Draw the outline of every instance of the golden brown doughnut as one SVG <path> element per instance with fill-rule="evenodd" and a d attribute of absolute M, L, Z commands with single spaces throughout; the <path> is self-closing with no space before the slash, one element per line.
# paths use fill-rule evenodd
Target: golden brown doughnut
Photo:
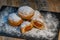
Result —
<path fill-rule="evenodd" d="M 19 8 L 18 11 L 18 15 L 20 16 L 24 19 L 30 20 L 33 15 L 34 15 L 34 11 L 31 7 L 27 6 L 23 6 Z"/>
<path fill-rule="evenodd" d="M 39 29 L 44 29 L 44 23 L 40 22 L 42 21 L 33 20 L 32 23 L 34 26 L 35 27 Z"/>
<path fill-rule="evenodd" d="M 13 13 L 9 15 L 8 20 L 9 24 L 13 26 L 18 26 L 24 21 L 14 13 Z"/>
<path fill-rule="evenodd" d="M 32 18 L 30 19 L 32 19 L 32 23 L 34 26 L 35 27 L 39 29 L 44 29 L 44 24 L 43 17 L 39 11 L 37 10 L 35 10 L 35 12 Z"/>
<path fill-rule="evenodd" d="M 24 21 L 21 25 L 21 32 L 24 33 L 30 31 L 33 27 L 34 26 L 30 23 L 32 22 L 26 21 Z"/>

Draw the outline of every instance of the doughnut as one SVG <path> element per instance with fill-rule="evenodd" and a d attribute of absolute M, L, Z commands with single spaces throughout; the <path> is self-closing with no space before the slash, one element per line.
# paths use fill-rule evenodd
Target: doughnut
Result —
<path fill-rule="evenodd" d="M 44 23 L 42 19 L 38 18 L 37 18 L 33 20 L 32 21 L 33 26 L 39 29 L 44 29 L 45 25 L 44 27 Z"/>
<path fill-rule="evenodd" d="M 33 27 L 32 23 L 28 21 L 24 21 L 21 25 L 21 32 L 24 33 L 30 31 Z"/>
<path fill-rule="evenodd" d="M 23 6 L 19 8 L 18 11 L 18 15 L 24 19 L 30 20 L 33 15 L 34 15 L 34 11 L 31 7 L 27 6 Z"/>
<path fill-rule="evenodd" d="M 11 13 L 8 18 L 8 21 L 11 26 L 19 26 L 23 21 L 20 17 L 15 14 L 17 13 Z"/>
<path fill-rule="evenodd" d="M 39 11 L 37 10 L 35 10 L 34 16 L 32 18 L 32 22 L 33 26 L 39 29 L 44 29 L 44 22 L 43 17 Z"/>

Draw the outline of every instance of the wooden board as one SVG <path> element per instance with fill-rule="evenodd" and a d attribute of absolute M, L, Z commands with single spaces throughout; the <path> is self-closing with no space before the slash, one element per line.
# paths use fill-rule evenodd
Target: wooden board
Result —
<path fill-rule="evenodd" d="M 2 36 L 0 36 L 0 40 L 24 40 L 26 39 L 22 39 L 20 38 L 21 39 L 15 38 L 8 37 Z"/>
<path fill-rule="evenodd" d="M 2 5 L 13 6 L 18 7 L 23 4 L 27 2 L 27 5 L 29 3 L 30 4 L 32 8 L 36 9 L 40 9 L 39 8 L 43 10 L 51 11 L 56 12 L 60 12 L 60 0 L 37 0 L 33 1 L 35 0 L 31 1 L 33 0 L 0 0 L 0 8 Z M 37 2 L 37 3 L 36 5 L 35 1 Z M 47 6 L 46 7 L 46 5 L 47 5 Z"/>
<path fill-rule="evenodd" d="M 59 33 L 58 40 L 60 40 L 60 30 Z"/>
<path fill-rule="evenodd" d="M 48 4 L 48 10 L 51 11 L 60 12 L 60 0 L 47 0 Z"/>

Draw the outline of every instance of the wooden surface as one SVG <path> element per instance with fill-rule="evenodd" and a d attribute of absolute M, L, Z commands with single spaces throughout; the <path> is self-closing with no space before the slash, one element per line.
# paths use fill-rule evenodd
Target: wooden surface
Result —
<path fill-rule="evenodd" d="M 48 10 L 51 11 L 60 12 L 60 0 L 47 0 L 48 4 Z"/>
<path fill-rule="evenodd" d="M 38 9 L 50 11 L 56 12 L 60 12 L 60 0 L 40 0 L 38 1 L 36 0 L 36 4 L 34 0 L 28 0 L 24 2 L 23 0 L 0 0 L 0 7 L 1 9 L 1 6 L 6 5 L 7 6 L 11 6 L 20 7 L 18 6 L 28 4 L 34 9 Z M 24 39 L 19 39 L 15 38 L 7 37 L 0 36 L 0 40 L 22 40 Z M 59 38 L 58 39 L 60 40 L 60 31 L 59 34 Z M 27 2 L 27 3 L 26 4 L 26 2 Z"/>
<path fill-rule="evenodd" d="M 60 32 L 59 30 L 59 35 L 58 40 L 60 40 Z"/>
<path fill-rule="evenodd" d="M 21 5 L 26 4 L 30 5 L 33 9 L 38 9 L 45 10 L 49 11 L 60 12 L 60 0 L 34 0 L 36 1 L 32 0 L 0 0 L 0 7 L 3 5 L 12 6 L 19 7 Z"/>
<path fill-rule="evenodd" d="M 21 39 L 15 38 L 8 37 L 2 36 L 0 36 L 0 40 L 24 40 L 26 39 L 22 39 L 20 38 Z"/>

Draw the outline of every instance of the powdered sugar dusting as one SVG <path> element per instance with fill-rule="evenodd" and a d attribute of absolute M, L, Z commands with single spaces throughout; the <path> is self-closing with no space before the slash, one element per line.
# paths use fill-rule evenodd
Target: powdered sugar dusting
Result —
<path fill-rule="evenodd" d="M 23 6 L 19 8 L 18 12 L 22 12 L 24 16 L 25 15 L 30 15 L 32 11 L 33 12 L 34 11 L 31 7 L 27 6 Z"/>
<path fill-rule="evenodd" d="M 45 13 L 43 17 L 44 17 L 43 21 L 44 19 L 46 26 L 47 29 L 43 30 L 35 29 L 37 28 L 31 28 L 33 29 L 23 34 L 26 35 L 24 36 L 29 36 L 37 38 L 42 38 L 40 37 L 45 38 L 49 40 L 53 40 L 53 39 L 56 35 L 57 31 L 56 33 L 57 29 L 57 26 L 59 23 L 58 19 L 54 16 L 51 15 L 53 14 L 48 13 L 46 15 Z M 5 32 L 3 33 L 9 34 L 13 36 L 13 35 L 20 36 L 21 35 L 20 28 L 21 27 L 17 28 L 19 27 L 14 27 L 10 26 L 7 22 L 7 18 L 10 11 L 11 11 L 10 7 L 7 7 L 6 9 L 1 12 L 0 13 L 0 32 Z M 31 23 L 29 22 L 27 23 L 26 24 L 27 24 Z M 25 23 L 23 24 L 25 25 Z M 23 26 L 23 25 L 22 24 L 22 26 Z M 28 38 L 29 37 L 27 37 L 27 38 Z"/>
<path fill-rule="evenodd" d="M 19 17 L 14 13 L 13 13 L 9 15 L 9 19 L 14 20 L 12 21 L 17 21 L 17 22 L 22 19 Z"/>
<path fill-rule="evenodd" d="M 42 16 L 40 12 L 37 10 L 35 10 L 34 17 L 33 15 L 32 20 L 40 21 L 43 22 L 43 18 L 39 17 Z"/>
<path fill-rule="evenodd" d="M 8 24 L 8 15 L 11 13 L 8 13 L 12 11 L 12 8 L 8 7 L 6 8 L 1 12 L 0 13 L 0 34 L 2 32 L 7 34 L 10 34 L 11 37 L 11 35 L 14 36 L 19 36 L 17 37 L 21 36 L 20 28 L 18 27 L 13 27 Z M 11 16 L 15 17 L 12 15 L 11 15 Z M 20 18 L 19 17 L 19 19 L 20 19 Z M 5 35 L 5 34 L 4 33 L 4 35 Z M 9 36 L 10 35 L 8 35 L 8 36 Z"/>
<path fill-rule="evenodd" d="M 21 28 L 26 27 L 26 26 L 31 24 L 30 23 L 29 21 L 25 21 L 21 24 Z"/>
<path fill-rule="evenodd" d="M 34 37 L 41 38 L 39 37 L 45 38 L 49 40 L 54 40 L 52 39 L 56 36 L 56 32 L 55 32 L 57 28 L 58 22 L 57 18 L 53 17 L 52 14 L 48 13 L 49 14 L 46 14 L 44 18 L 45 18 L 44 21 L 45 19 L 46 28 L 43 30 L 41 30 L 34 28 L 30 31 L 22 35 L 24 35 Z"/>
<path fill-rule="evenodd" d="M 42 16 L 41 13 L 37 10 L 35 10 L 34 15 L 32 18 L 32 19 L 39 18 Z"/>

